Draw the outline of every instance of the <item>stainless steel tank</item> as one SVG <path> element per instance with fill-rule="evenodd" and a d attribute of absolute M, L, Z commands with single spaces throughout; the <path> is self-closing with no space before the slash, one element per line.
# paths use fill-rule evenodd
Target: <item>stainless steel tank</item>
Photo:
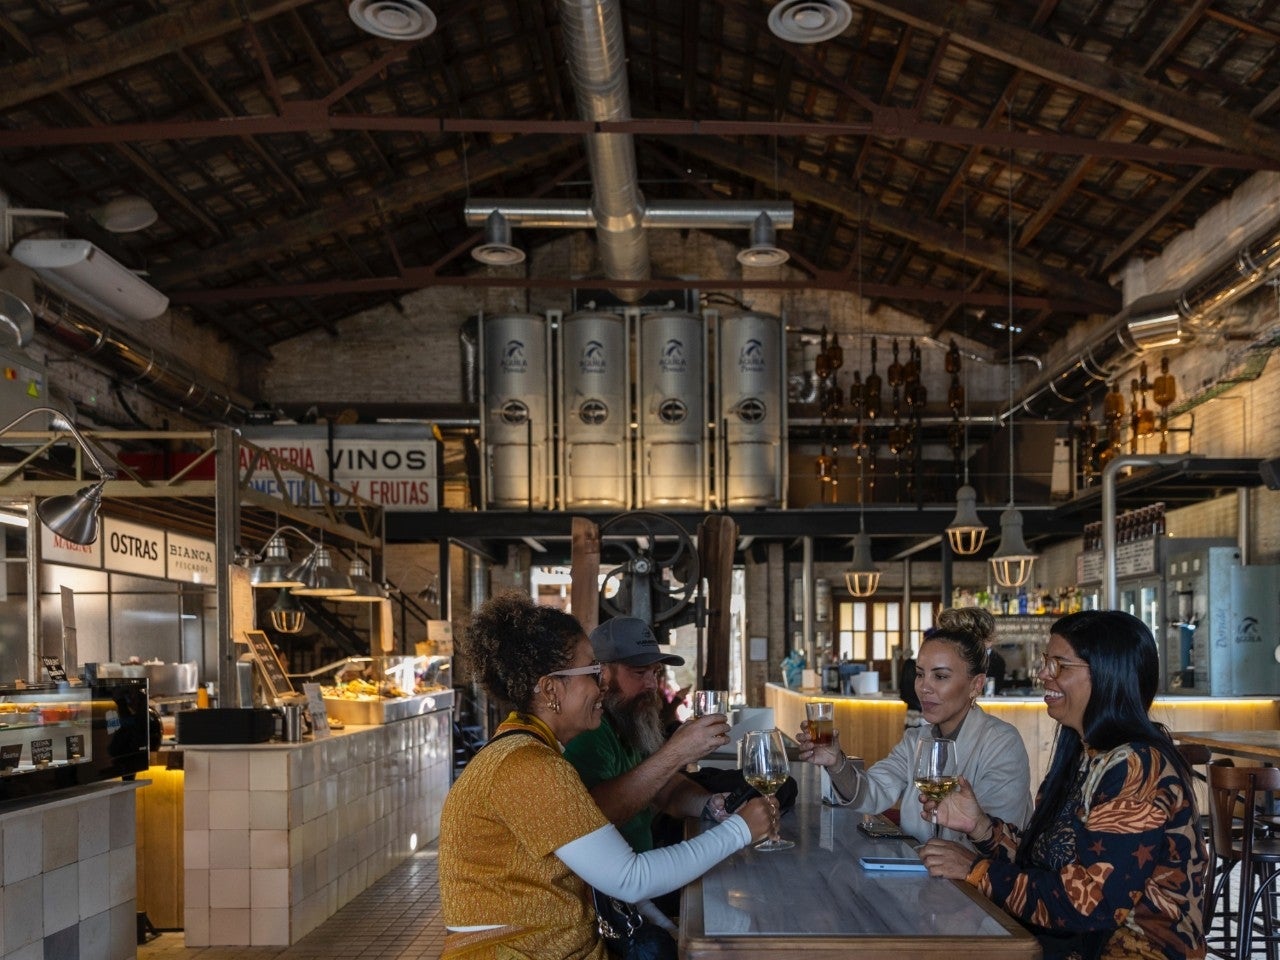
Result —
<path fill-rule="evenodd" d="M 704 507 L 709 503 L 707 450 L 706 339 L 705 327 L 701 317 L 678 313 L 659 313 L 642 316 L 639 321 L 638 398 L 639 447 L 638 451 L 639 505 L 643 507 L 677 506 Z"/>
<path fill-rule="evenodd" d="M 779 317 L 758 313 L 744 313 L 721 318 L 717 328 L 717 423 L 720 433 L 716 453 L 718 502 L 728 507 L 780 507 L 786 500 L 786 376 L 783 325 Z"/>
<path fill-rule="evenodd" d="M 551 425 L 549 324 L 542 316 L 518 314 L 485 317 L 480 325 L 482 368 L 481 440 L 484 459 L 484 502 L 488 508 L 548 508 L 551 504 Z"/>
<path fill-rule="evenodd" d="M 626 508 L 631 504 L 631 471 L 628 444 L 630 417 L 628 383 L 630 363 L 627 323 L 623 316 L 604 313 L 576 313 L 562 320 L 559 347 L 561 377 L 558 396 L 562 439 L 560 469 L 565 508 Z"/>

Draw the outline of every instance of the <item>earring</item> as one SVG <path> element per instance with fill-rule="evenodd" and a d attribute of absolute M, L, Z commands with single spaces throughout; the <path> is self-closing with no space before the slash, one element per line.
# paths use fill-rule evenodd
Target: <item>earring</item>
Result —
<path fill-rule="evenodd" d="M 547 702 L 549 707 L 554 713 L 559 714 L 561 709 L 560 701 L 556 698 L 549 696 Z"/>

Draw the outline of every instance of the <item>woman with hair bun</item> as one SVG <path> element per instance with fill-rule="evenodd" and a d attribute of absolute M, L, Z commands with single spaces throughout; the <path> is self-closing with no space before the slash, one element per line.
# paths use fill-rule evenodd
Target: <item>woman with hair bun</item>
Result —
<path fill-rule="evenodd" d="M 924 818 L 913 779 L 915 746 L 922 737 L 945 737 L 955 740 L 960 773 L 969 780 L 984 804 L 1015 824 L 1025 823 L 1031 812 L 1029 760 L 1021 736 L 1013 726 L 984 712 L 976 703 L 986 681 L 987 643 L 995 628 L 990 614 L 977 608 L 954 608 L 940 613 L 937 627 L 926 633 L 915 661 L 915 689 L 926 724 L 909 728 L 888 756 L 861 773 L 840 748 L 838 730 L 830 745 L 816 745 L 809 735 L 807 720 L 797 736 L 800 758 L 825 767 L 841 802 L 863 813 L 880 813 L 896 805 L 900 807 L 900 825 L 905 832 L 924 842 L 933 835 L 933 822 Z M 961 832 L 945 829 L 941 835 L 965 845 L 969 843 Z"/>
<path fill-rule="evenodd" d="M 1087 611 L 1066 615 L 1054 624 L 1039 668 L 1048 714 L 1060 724 L 1050 769 L 1040 787 L 1035 812 L 1024 828 L 992 813 L 965 781 L 938 805 L 921 797 L 923 809 L 951 830 L 961 832 L 978 851 L 945 840 L 926 843 L 920 855 L 933 876 L 967 881 L 1034 932 L 1047 959 L 1166 960 L 1204 957 L 1203 903 L 1207 860 L 1190 772 L 1165 728 L 1148 717 L 1160 674 L 1155 640 L 1140 619 L 1119 611 Z"/>
<path fill-rule="evenodd" d="M 515 708 L 454 783 L 443 808 L 439 849 L 439 880 L 447 934 L 442 959 L 514 957 L 548 960 L 607 960 L 589 888 L 631 903 L 682 886 L 737 850 L 769 834 L 778 812 L 773 800 L 758 797 L 743 805 L 734 815 L 690 841 L 638 854 L 601 812 L 574 769 L 562 756 L 563 744 L 602 721 L 601 668 L 579 623 L 570 615 L 513 593 L 493 598 L 478 609 L 460 646 L 490 696 Z"/>

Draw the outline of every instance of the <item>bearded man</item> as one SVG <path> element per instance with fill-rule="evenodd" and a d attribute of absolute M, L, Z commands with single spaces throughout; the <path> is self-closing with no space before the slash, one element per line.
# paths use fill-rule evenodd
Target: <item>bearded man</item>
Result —
<path fill-rule="evenodd" d="M 724 818 L 723 795 L 708 792 L 683 773 L 685 767 L 729 742 L 729 725 L 726 715 L 715 714 L 692 719 L 680 725 L 668 739 L 664 739 L 660 686 L 666 665 L 683 665 L 683 658 L 662 651 L 650 626 L 636 617 L 614 617 L 593 630 L 590 637 L 596 658 L 602 665 L 604 719 L 598 728 L 581 733 L 566 746 L 565 756 L 577 770 L 599 807 L 638 853 L 654 848 L 651 823 L 658 811 L 679 818 L 706 814 L 718 820 Z"/>

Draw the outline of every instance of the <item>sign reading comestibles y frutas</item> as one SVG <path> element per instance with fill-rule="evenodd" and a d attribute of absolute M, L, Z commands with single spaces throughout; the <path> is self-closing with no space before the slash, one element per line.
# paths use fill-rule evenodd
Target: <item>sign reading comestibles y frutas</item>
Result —
<path fill-rule="evenodd" d="M 388 511 L 419 512 L 438 510 L 440 448 L 430 426 L 419 424 L 370 424 L 366 425 L 245 427 L 240 431 L 246 440 L 301 470 L 318 475 L 364 499 L 380 504 Z M 259 467 L 248 481 L 256 489 L 273 497 L 286 493 L 294 503 L 322 506 L 325 491 L 301 476 L 282 475 L 285 491 L 272 470 Z M 247 470 L 254 452 L 249 447 L 242 447 L 240 469 Z"/>

